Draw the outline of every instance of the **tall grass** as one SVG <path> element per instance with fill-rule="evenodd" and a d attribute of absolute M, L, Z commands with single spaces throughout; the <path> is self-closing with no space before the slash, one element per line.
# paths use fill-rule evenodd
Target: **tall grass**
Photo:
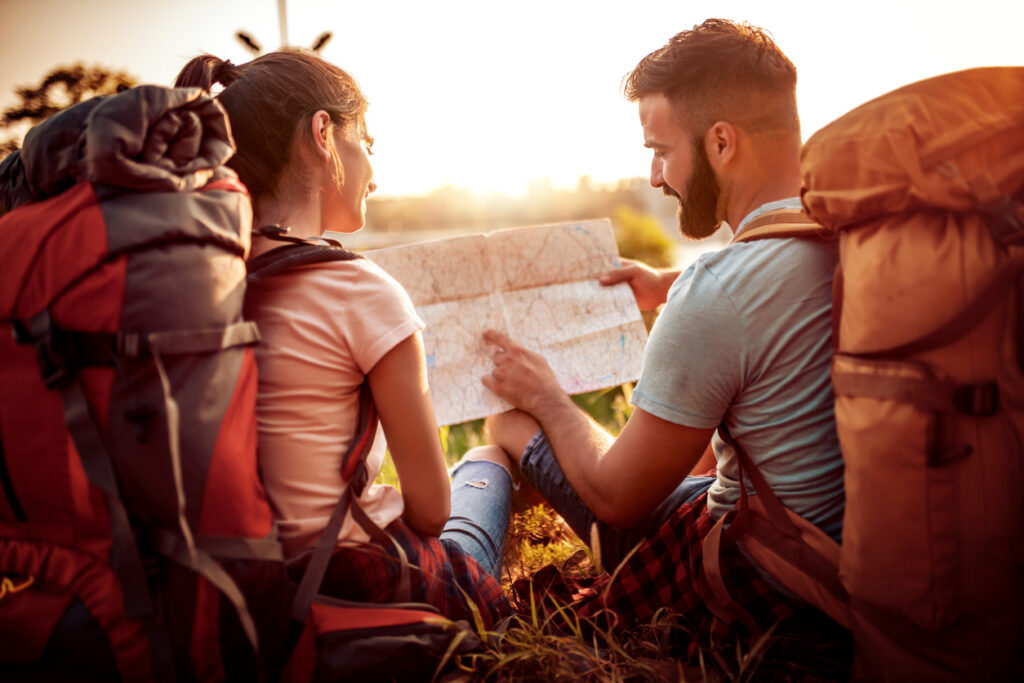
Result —
<path fill-rule="evenodd" d="M 580 578 L 594 577 L 602 571 L 599 548 L 593 553 L 547 505 L 532 505 L 523 494 L 516 493 L 505 550 L 503 588 L 518 612 L 497 631 L 486 632 L 479 620 L 476 627 L 484 648 L 443 661 L 434 680 L 455 683 L 482 681 L 706 681 L 710 683 L 744 683 L 750 681 L 848 681 L 851 650 L 848 635 L 819 614 L 779 624 L 754 643 L 720 642 L 701 652 L 696 663 L 685 660 L 684 653 L 693 636 L 681 618 L 666 609 L 659 610 L 649 622 L 629 631 L 614 631 L 598 621 L 581 618 L 570 605 L 551 596 L 534 594 L 529 578 L 542 568 L 552 564 L 564 576 Z M 574 396 L 574 401 L 612 434 L 619 434 L 631 412 L 629 385 Z M 452 465 L 470 448 L 485 443 L 483 420 L 442 428 L 439 433 L 447 461 Z M 389 458 L 377 482 L 394 484 L 398 482 Z"/>

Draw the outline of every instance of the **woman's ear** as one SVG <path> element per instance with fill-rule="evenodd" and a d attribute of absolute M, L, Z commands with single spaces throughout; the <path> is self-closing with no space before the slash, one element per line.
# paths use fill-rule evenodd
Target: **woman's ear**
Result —
<path fill-rule="evenodd" d="M 737 149 L 739 132 L 734 124 L 726 121 L 717 121 L 708 128 L 704 138 L 705 149 L 711 168 L 720 174 L 728 166 L 737 153 Z"/>
<path fill-rule="evenodd" d="M 310 140 L 312 144 L 312 148 L 316 155 L 325 161 L 332 158 L 334 147 L 333 133 L 334 125 L 329 114 L 323 110 L 317 110 L 310 119 Z"/>

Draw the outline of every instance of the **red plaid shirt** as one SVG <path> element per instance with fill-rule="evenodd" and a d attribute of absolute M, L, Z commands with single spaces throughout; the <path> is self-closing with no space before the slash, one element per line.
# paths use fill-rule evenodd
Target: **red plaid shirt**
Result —
<path fill-rule="evenodd" d="M 399 520 L 389 525 L 387 530 L 406 552 L 410 566 L 411 601 L 432 605 L 448 618 L 473 623 L 472 611 L 466 601 L 466 595 L 475 604 L 488 628 L 513 612 L 498 582 L 455 542 L 434 537 L 420 536 Z M 355 547 L 340 547 L 333 553 L 319 592 L 338 599 L 378 603 L 395 602 L 401 564 L 394 549 L 367 544 Z"/>
<path fill-rule="evenodd" d="M 726 624 L 717 619 L 706 607 L 701 596 L 702 543 L 714 524 L 707 507 L 705 494 L 691 502 L 683 505 L 615 571 L 601 576 L 585 585 L 569 585 L 552 566 L 544 568 L 533 577 L 534 592 L 541 590 L 563 602 L 573 600 L 580 616 L 610 618 L 614 628 L 630 628 L 648 622 L 659 608 L 668 607 L 693 636 L 688 646 L 691 658 L 712 641 L 733 633 L 745 638 L 750 635 L 740 623 Z M 768 583 L 734 546 L 723 551 L 721 562 L 723 578 L 734 599 L 744 607 L 763 631 L 795 612 L 794 605 Z"/>

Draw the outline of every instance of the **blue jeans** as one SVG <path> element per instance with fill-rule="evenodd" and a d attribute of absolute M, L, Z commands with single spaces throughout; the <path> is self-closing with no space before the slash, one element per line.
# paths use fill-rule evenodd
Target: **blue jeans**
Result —
<path fill-rule="evenodd" d="M 510 518 L 512 482 L 511 476 L 505 468 L 493 462 L 482 460 L 461 461 L 452 471 L 451 496 L 451 512 L 440 538 L 455 541 L 487 571 L 499 581 L 504 544 Z"/>
<path fill-rule="evenodd" d="M 708 490 L 716 478 L 711 476 L 687 477 L 642 522 L 628 529 L 617 528 L 600 521 L 579 497 L 566 478 L 557 461 L 543 431 L 539 431 L 527 445 L 520 462 L 520 469 L 523 476 L 563 518 L 578 536 L 589 545 L 592 526 L 596 525 L 600 547 L 601 562 L 607 568 L 615 568 L 635 546 L 650 536 L 683 504 L 694 500 Z"/>

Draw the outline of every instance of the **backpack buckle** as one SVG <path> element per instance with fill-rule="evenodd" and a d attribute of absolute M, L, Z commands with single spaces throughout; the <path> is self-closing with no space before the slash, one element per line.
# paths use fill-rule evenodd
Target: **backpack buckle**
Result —
<path fill-rule="evenodd" d="M 15 339 L 22 344 L 31 344 L 35 350 L 37 362 L 43 382 L 48 389 L 60 388 L 68 385 L 77 373 L 78 365 L 72 334 L 54 324 L 48 311 L 44 310 L 32 318 L 25 324 L 19 321 L 14 324 Z"/>
<path fill-rule="evenodd" d="M 961 385 L 954 388 L 952 396 L 953 404 L 958 413 L 979 417 L 986 417 L 994 415 L 999 410 L 998 385 L 994 382 L 970 384 Z"/>

